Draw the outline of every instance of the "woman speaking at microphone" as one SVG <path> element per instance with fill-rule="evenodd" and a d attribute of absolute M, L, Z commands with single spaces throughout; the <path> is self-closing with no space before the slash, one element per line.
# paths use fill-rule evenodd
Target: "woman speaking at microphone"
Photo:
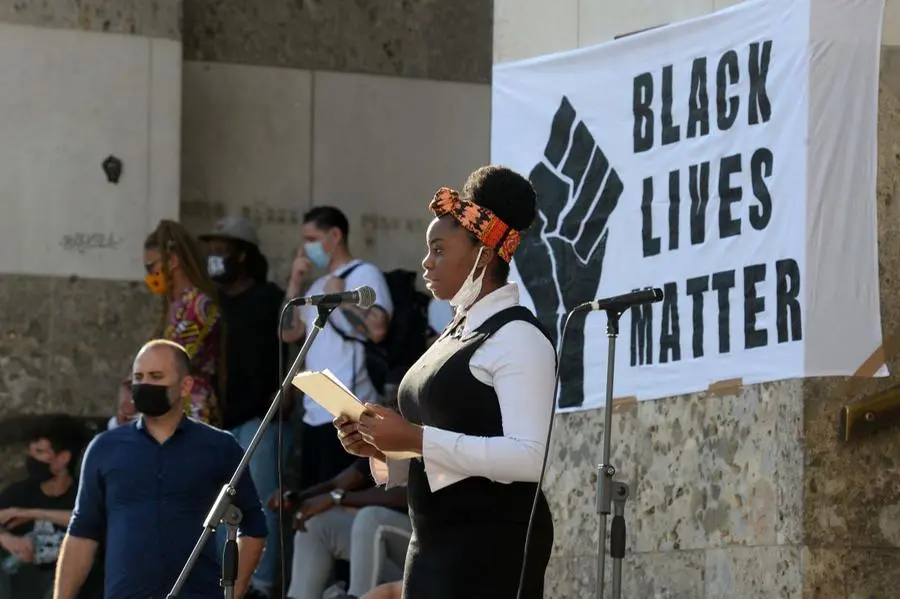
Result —
<path fill-rule="evenodd" d="M 400 414 L 372 404 L 358 424 L 341 417 L 334 422 L 346 451 L 370 459 L 378 483 L 407 484 L 413 535 L 407 556 L 403 584 L 404 599 L 516 599 L 528 522 L 539 478 L 554 396 L 555 349 L 532 313 L 520 305 L 517 285 L 508 281 L 509 265 L 522 233 L 536 219 L 536 194 L 527 179 L 505 167 L 485 166 L 471 174 L 461 194 L 446 188 L 439 189 L 429 207 L 435 217 L 427 229 L 427 254 L 422 262 L 428 287 L 436 298 L 450 301 L 456 312 L 451 324 L 403 378 L 398 391 Z M 545 571 L 552 546 L 553 526 L 547 502 L 541 492 L 532 532 L 522 598 L 542 599 Z M 408 452 L 421 457 L 396 462 L 385 457 L 390 452 Z"/>

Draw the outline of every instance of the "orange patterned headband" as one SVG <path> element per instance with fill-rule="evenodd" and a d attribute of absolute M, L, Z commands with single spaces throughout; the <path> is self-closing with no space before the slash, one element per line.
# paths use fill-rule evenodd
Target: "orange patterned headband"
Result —
<path fill-rule="evenodd" d="M 460 197 L 457 191 L 443 186 L 435 194 L 428 208 L 438 217 L 449 214 L 465 228 L 479 239 L 483 245 L 497 251 L 500 258 L 509 263 L 521 240 L 520 233 L 509 226 L 488 209 L 477 205 Z"/>

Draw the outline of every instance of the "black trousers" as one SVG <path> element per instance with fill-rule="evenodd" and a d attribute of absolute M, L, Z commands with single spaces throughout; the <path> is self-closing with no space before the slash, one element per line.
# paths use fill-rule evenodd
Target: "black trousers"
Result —
<path fill-rule="evenodd" d="M 345 451 L 337 436 L 337 431 L 331 423 L 314 427 L 305 423 L 302 426 L 299 482 L 298 489 L 303 490 L 332 478 L 347 468 L 358 459 Z"/>

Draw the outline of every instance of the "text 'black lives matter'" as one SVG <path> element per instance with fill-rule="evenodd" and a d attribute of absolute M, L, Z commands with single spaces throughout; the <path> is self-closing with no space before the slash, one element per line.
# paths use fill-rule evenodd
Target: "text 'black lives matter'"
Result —
<path fill-rule="evenodd" d="M 601 277 L 608 233 L 608 222 L 624 190 L 623 182 L 594 137 L 567 98 L 563 97 L 549 125 L 549 134 L 543 157 L 539 157 L 529 176 L 538 198 L 538 221 L 524 234 L 516 256 L 516 266 L 534 304 L 538 317 L 551 334 L 558 347 L 565 314 L 577 305 L 595 296 Z M 560 407 L 574 407 L 584 405 L 584 318 L 573 318 L 568 329 L 560 362 Z"/>
<path fill-rule="evenodd" d="M 717 352 L 722 355 L 731 352 L 732 290 L 739 288 L 743 295 L 742 309 L 733 316 L 742 319 L 743 349 L 766 347 L 776 338 L 779 344 L 802 340 L 800 292 L 802 275 L 796 259 L 782 256 L 772 264 L 756 263 L 665 284 L 660 323 L 655 327 L 652 305 L 631 309 L 631 366 L 682 361 L 683 357 L 679 300 L 691 303 L 691 358 L 702 358 L 711 351 L 704 346 L 704 300 L 713 293 L 717 306 L 715 328 L 718 334 Z M 692 246 L 706 245 L 713 252 L 717 241 L 741 236 L 749 231 L 764 232 L 771 222 L 779 198 L 773 198 L 770 182 L 776 165 L 773 148 L 763 146 L 697 161 L 666 174 L 650 173 L 642 180 L 642 258 L 651 260 L 665 252 L 676 252 L 685 244 Z M 680 142 L 710 135 L 727 135 L 740 118 L 750 126 L 764 126 L 772 120 L 772 105 L 767 84 L 773 53 L 773 41 L 764 39 L 740 50 L 730 49 L 713 59 L 697 57 L 690 67 L 690 95 L 680 100 L 686 103 L 687 123 L 676 123 L 672 112 L 677 100 L 673 96 L 675 70 L 672 65 L 663 66 L 659 73 L 644 72 L 633 78 L 633 153 L 640 154 L 657 148 L 675 152 Z M 775 309 L 775 335 L 757 326 L 760 313 Z M 773 270 L 776 279 L 774 300 L 767 303 L 759 289 Z M 653 205 L 668 203 L 664 227 L 655 227 Z M 707 238 L 709 212 L 712 197 L 718 200 L 713 212 L 716 224 L 714 238 Z M 708 70 L 711 63 L 715 64 L 715 89 L 709 89 Z M 740 132 L 731 132 L 732 145 L 740 144 Z M 667 190 L 657 203 L 658 188 Z M 654 341 L 658 339 L 658 353 L 654 351 Z M 715 129 L 710 125 L 714 111 Z"/>

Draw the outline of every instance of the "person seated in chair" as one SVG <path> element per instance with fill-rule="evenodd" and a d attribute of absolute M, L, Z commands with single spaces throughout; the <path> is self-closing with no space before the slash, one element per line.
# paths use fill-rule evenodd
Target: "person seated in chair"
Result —
<path fill-rule="evenodd" d="M 51 593 L 58 553 L 75 503 L 77 487 L 74 476 L 77 459 L 86 441 L 84 429 L 73 419 L 61 416 L 36 423 L 29 436 L 29 446 L 26 461 L 28 476 L 23 480 L 12 484 L 0 493 L 0 544 L 2 559 L 0 570 L 0 599 L 42 599 Z"/>
<path fill-rule="evenodd" d="M 270 498 L 269 507 L 274 510 L 296 511 L 293 520 L 295 530 L 291 582 L 287 595 L 288 599 L 321 599 L 328 585 L 332 581 L 336 560 L 350 561 L 349 587 L 345 599 L 360 598 L 380 583 L 400 579 L 411 532 L 410 520 L 407 513 L 405 486 L 387 490 L 374 487 L 367 460 L 357 460 L 354 464 L 332 479 L 299 493 L 289 491 L 280 502 L 277 493 Z"/>

